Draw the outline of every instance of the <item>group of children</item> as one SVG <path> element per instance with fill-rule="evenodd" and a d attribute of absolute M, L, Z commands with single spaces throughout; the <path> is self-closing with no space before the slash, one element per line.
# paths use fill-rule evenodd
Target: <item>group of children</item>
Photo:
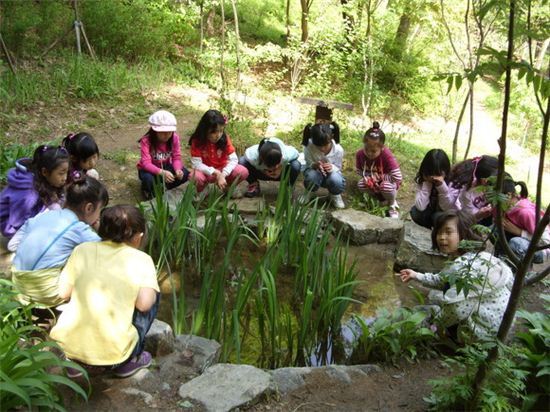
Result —
<path fill-rule="evenodd" d="M 146 229 L 144 217 L 136 207 L 127 205 L 107 207 L 109 196 L 95 169 L 99 156 L 98 146 L 88 133 L 69 134 L 59 147 L 44 145 L 36 148 L 32 159 L 20 159 L 7 175 L 8 185 L 0 195 L 0 231 L 9 240 L 8 249 L 15 252 L 12 270 L 13 281 L 20 291 L 22 301 L 61 311 L 51 333 L 70 359 L 89 365 L 110 366 L 117 376 L 128 376 L 151 364 L 151 355 L 143 350 L 145 336 L 156 314 L 160 297 L 154 262 L 140 248 Z M 346 187 L 346 180 L 342 172 L 344 151 L 340 143 L 340 130 L 336 123 L 321 119 L 303 130 L 303 156 L 293 147 L 274 137 L 264 138 L 260 143 L 247 148 L 240 159 L 226 130 L 227 118 L 216 110 L 209 110 L 203 115 L 190 138 L 191 171 L 184 166 L 175 115 L 161 109 L 149 117 L 149 129 L 140 140 L 141 154 L 137 167 L 143 193 L 148 198 L 153 197 L 155 181 L 170 189 L 192 180 L 200 193 L 211 183 L 223 191 L 235 182 L 248 181 L 247 198 L 260 195 L 259 181 L 286 178 L 292 186 L 303 171 L 306 192 L 300 200 L 309 201 L 310 195 L 321 187 L 327 188 L 335 208 L 345 208 L 342 195 Z M 451 167 L 447 155 L 441 149 L 433 149 L 426 154 L 416 177 L 418 189 L 411 217 L 418 224 L 433 229 L 433 247 L 457 259 L 450 270 L 470 264 L 478 255 L 467 254 L 460 257 L 459 241 L 468 238 L 463 222 L 478 222 L 489 225 L 494 211 L 477 187 L 488 185 L 497 171 L 497 159 L 488 156 L 467 160 Z M 385 142 L 385 134 L 377 123 L 364 134 L 362 148 L 357 151 L 355 166 L 358 177 L 357 188 L 388 206 L 390 218 L 399 218 L 397 195 L 402 179 L 399 164 Z M 488 289 L 491 293 L 484 292 L 482 302 L 476 306 L 470 295 L 442 293 L 438 298 L 443 305 L 461 308 L 442 317 L 450 324 L 473 322 L 480 336 L 490 335 L 498 324 L 512 278 L 508 267 L 493 256 L 484 256 L 493 269 L 485 274 L 479 269 L 479 276 L 489 276 Z M 511 207 L 507 210 L 504 221 L 511 248 L 519 255 L 524 254 L 535 225 L 535 208 L 528 199 L 525 184 L 506 178 L 505 187 Z M 400 273 L 404 282 L 414 278 L 427 285 L 445 288 L 445 283 L 439 275 L 422 274 L 406 269 Z M 536 252 L 535 263 L 543 259 L 547 249 Z M 472 317 L 472 311 L 484 307 L 481 316 Z M 521 186 L 520 195 L 515 190 L 517 185 Z M 69 371 L 76 377 L 78 371 Z"/>
<path fill-rule="evenodd" d="M 153 195 L 153 187 L 155 180 L 163 181 L 167 190 L 191 180 L 195 182 L 198 192 L 202 192 L 208 184 L 214 184 L 223 191 L 234 182 L 247 181 L 248 187 L 245 196 L 254 197 L 261 193 L 259 181 L 278 181 L 286 175 L 292 187 L 303 170 L 306 194 L 300 197 L 300 202 L 310 201 L 310 194 L 322 187 L 328 188 L 334 208 L 345 208 L 342 194 L 347 183 L 342 173 L 344 151 L 339 143 L 340 135 L 338 124 L 324 119 L 317 119 L 314 125 L 307 125 L 303 132 L 303 156 L 293 147 L 274 137 L 263 138 L 261 142 L 246 149 L 242 157 L 238 157 L 230 137 L 225 130 L 228 119 L 216 110 L 208 110 L 201 118 L 189 141 L 192 171 L 184 167 L 181 160 L 180 138 L 176 132 L 177 123 L 175 117 L 167 111 L 158 111 L 149 118 L 150 130 L 140 139 L 141 149 L 141 158 L 137 166 L 144 196 L 150 199 Z M 378 199 L 389 207 L 389 217 L 399 218 L 396 196 L 402 177 L 398 162 L 385 144 L 385 135 L 376 121 L 364 135 L 364 147 L 356 153 L 356 169 L 359 176 L 358 189 Z"/>

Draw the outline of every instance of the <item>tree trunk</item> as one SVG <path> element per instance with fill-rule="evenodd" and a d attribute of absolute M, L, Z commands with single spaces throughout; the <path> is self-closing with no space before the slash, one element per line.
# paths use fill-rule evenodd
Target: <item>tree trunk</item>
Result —
<path fill-rule="evenodd" d="M 399 25 L 395 36 L 394 43 L 396 47 L 397 56 L 396 56 L 399 60 L 406 49 L 407 42 L 410 32 L 411 25 L 411 21 L 409 15 L 405 13 L 401 15 Z"/>
<path fill-rule="evenodd" d="M 474 83 L 470 81 L 469 86 L 469 113 L 470 111 L 469 127 L 468 140 L 467 145 L 464 156 L 465 161 L 468 157 L 473 137 L 474 117 Z"/>
<path fill-rule="evenodd" d="M 235 49 L 236 57 L 237 72 L 236 93 L 240 90 L 241 76 L 240 53 L 240 47 L 239 49 L 240 41 L 239 22 L 236 4 L 236 0 L 231 0 L 232 8 L 234 16 L 235 31 L 236 39 Z"/>
<path fill-rule="evenodd" d="M 286 0 L 286 42 L 287 46 L 288 46 L 290 39 L 290 0 Z"/>
<path fill-rule="evenodd" d="M 301 40 L 304 44 L 308 39 L 309 35 L 308 30 L 308 18 L 309 12 L 308 1 L 306 0 L 300 0 L 302 13 L 301 11 Z"/>
<path fill-rule="evenodd" d="M 451 163 L 453 164 L 457 161 L 458 140 L 461 124 L 465 111 L 467 105 L 470 97 L 470 93 L 469 91 L 466 95 L 465 99 L 458 117 L 456 126 L 453 140 L 452 149 Z"/>
<path fill-rule="evenodd" d="M 346 37 L 349 37 L 352 32 L 353 32 L 354 24 L 354 19 L 352 15 L 348 12 L 348 6 L 349 0 L 340 0 L 341 5 L 342 9 L 342 15 Z"/>
<path fill-rule="evenodd" d="M 207 36 L 210 36 L 214 35 L 215 31 L 214 26 L 214 22 L 216 13 L 214 7 L 212 7 L 209 11 L 206 18 L 206 32 Z"/>
<path fill-rule="evenodd" d="M 226 89 L 225 69 L 224 64 L 225 37 L 225 17 L 224 2 L 223 0 L 220 2 L 221 8 L 221 33 L 220 56 L 220 65 L 221 89 L 221 95 L 222 99 L 225 99 Z"/>

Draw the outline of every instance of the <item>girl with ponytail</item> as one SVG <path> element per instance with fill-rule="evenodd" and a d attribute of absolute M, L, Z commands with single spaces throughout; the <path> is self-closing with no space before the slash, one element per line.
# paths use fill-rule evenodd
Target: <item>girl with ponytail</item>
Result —
<path fill-rule="evenodd" d="M 510 248 L 521 260 L 525 255 L 533 233 L 535 229 L 536 215 L 536 207 L 534 203 L 527 198 L 528 194 L 528 190 L 525 183 L 521 181 L 515 181 L 508 175 L 505 179 L 503 185 L 503 191 L 508 197 L 508 209 L 504 214 L 503 225 Z M 550 257 L 550 249 L 547 248 L 536 252 L 533 258 L 533 263 L 542 263 Z M 546 245 L 550 244 L 550 228 L 547 227 L 540 241 L 541 245 Z M 519 195 L 515 187 L 520 187 Z M 542 210 L 540 216 L 544 214 Z M 497 251 L 501 248 L 497 246 Z"/>

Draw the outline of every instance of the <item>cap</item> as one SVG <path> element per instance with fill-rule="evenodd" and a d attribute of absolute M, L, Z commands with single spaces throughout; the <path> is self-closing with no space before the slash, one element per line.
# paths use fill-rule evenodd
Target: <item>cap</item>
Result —
<path fill-rule="evenodd" d="M 160 110 L 152 114 L 149 118 L 149 124 L 154 131 L 159 132 L 172 132 L 176 131 L 177 120 L 173 114 L 169 112 L 164 110 Z"/>

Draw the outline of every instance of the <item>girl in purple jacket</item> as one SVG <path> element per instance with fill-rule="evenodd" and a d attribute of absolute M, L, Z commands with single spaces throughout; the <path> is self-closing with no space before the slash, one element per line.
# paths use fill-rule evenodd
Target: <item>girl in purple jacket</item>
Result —
<path fill-rule="evenodd" d="M 35 151 L 32 159 L 27 158 L 16 160 L 16 167 L 9 170 L 7 176 L 7 186 L 0 194 L 0 230 L 3 236 L 11 238 L 24 223 L 28 219 L 47 209 L 60 209 L 64 202 L 64 186 L 66 182 L 69 168 L 69 154 L 64 147 L 41 145 Z"/>
<path fill-rule="evenodd" d="M 452 210 L 459 210 L 458 199 L 459 190 L 452 186 L 450 186 L 448 181 L 450 173 L 450 161 L 446 153 L 441 149 L 433 149 L 427 152 L 421 163 L 417 174 L 415 180 L 417 184 L 417 189 L 415 199 L 415 203 L 410 212 L 412 220 L 419 225 L 432 230 L 435 215 L 438 212 Z"/>

